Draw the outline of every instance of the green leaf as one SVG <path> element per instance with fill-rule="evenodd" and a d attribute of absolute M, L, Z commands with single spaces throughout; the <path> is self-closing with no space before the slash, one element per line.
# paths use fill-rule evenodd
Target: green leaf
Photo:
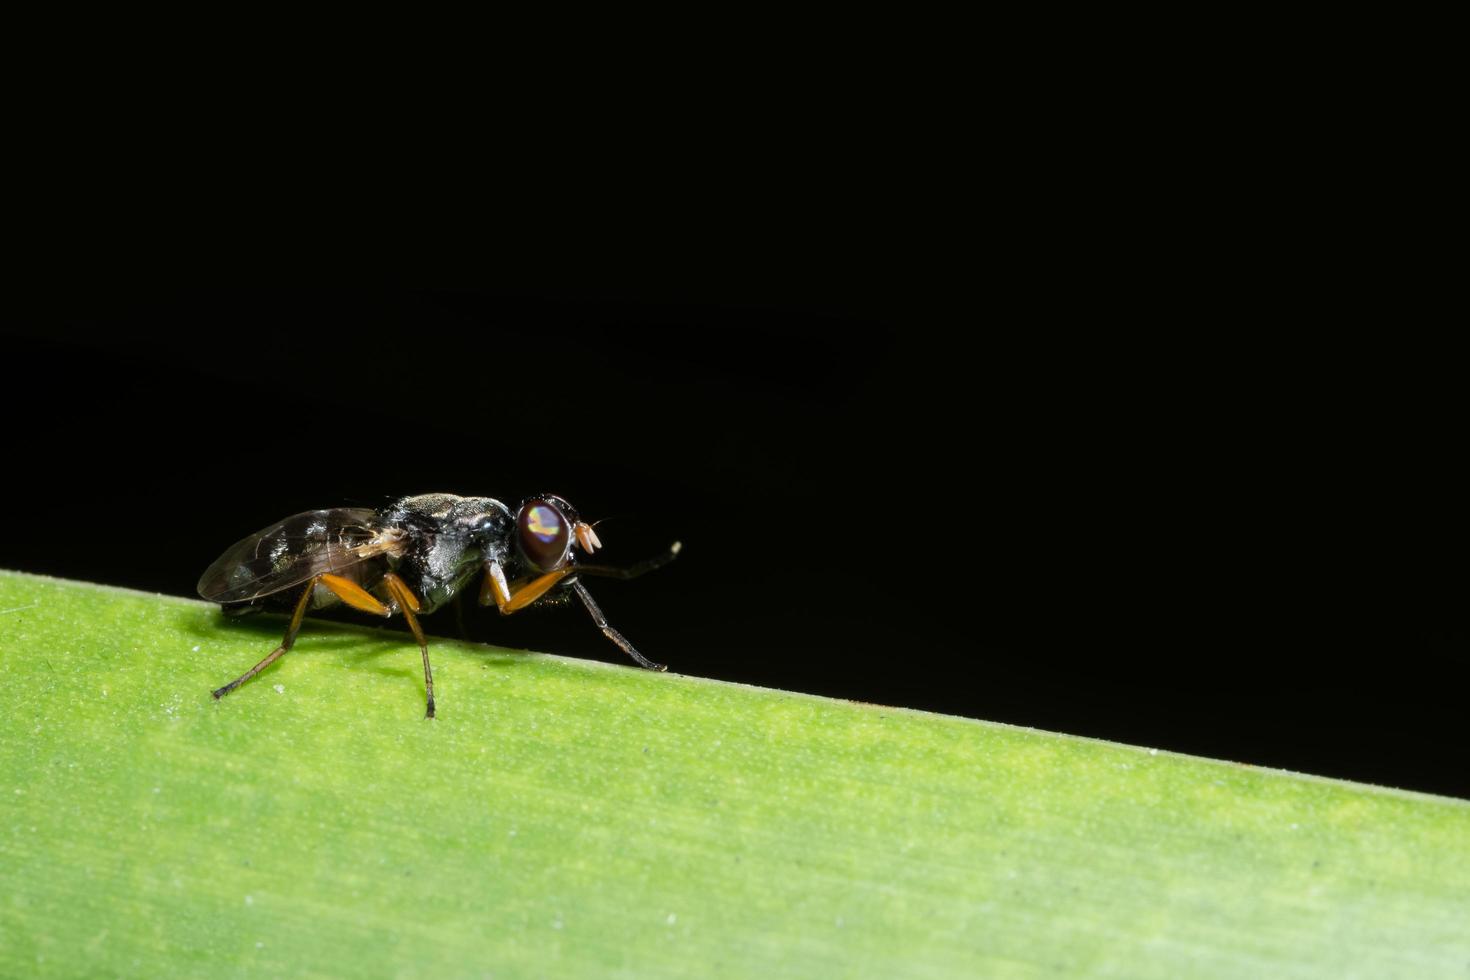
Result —
<path fill-rule="evenodd" d="M 225 622 L 205 603 L 3 572 L 0 577 L 0 975 L 763 976 L 1465 977 L 1470 974 L 1470 804 L 967 720 L 441 640 L 432 641 L 440 717 L 425 721 L 419 655 L 407 634 L 309 622 L 292 654 L 219 703 L 209 695 L 277 644 L 283 619 Z"/>

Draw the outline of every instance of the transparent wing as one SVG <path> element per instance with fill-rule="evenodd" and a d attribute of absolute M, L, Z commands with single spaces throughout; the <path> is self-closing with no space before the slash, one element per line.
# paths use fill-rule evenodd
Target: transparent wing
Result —
<path fill-rule="evenodd" d="M 370 559 L 396 551 L 402 544 L 402 531 L 377 526 L 375 511 L 365 508 L 336 508 L 299 513 L 237 542 L 205 571 L 196 588 L 204 599 L 222 603 L 245 602 L 276 593 L 302 583 L 322 573 L 343 574 Z"/>

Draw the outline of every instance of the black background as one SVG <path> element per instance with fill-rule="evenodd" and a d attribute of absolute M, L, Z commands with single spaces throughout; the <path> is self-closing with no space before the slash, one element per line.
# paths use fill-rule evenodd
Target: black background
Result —
<path fill-rule="evenodd" d="M 543 489 L 563 494 L 599 525 L 608 561 L 633 562 L 681 539 L 680 561 L 635 583 L 591 583 L 610 619 L 650 657 L 684 673 L 980 718 L 1470 797 L 1470 737 L 1465 720 L 1463 399 L 1444 350 L 1380 329 L 1299 334 L 1212 282 L 1116 275 L 1011 258 L 1005 265 L 908 255 L 901 239 L 877 257 L 832 239 L 790 244 L 779 273 L 692 245 L 678 265 L 625 257 L 615 266 L 533 261 L 467 288 L 195 289 L 148 277 L 62 277 L 12 291 L 4 338 L 5 520 L 0 565 L 189 596 L 202 569 L 237 538 L 297 511 L 439 490 L 516 500 Z M 617 661 L 621 658 L 574 607 L 507 618 L 475 612 L 470 632 L 488 642 Z"/>

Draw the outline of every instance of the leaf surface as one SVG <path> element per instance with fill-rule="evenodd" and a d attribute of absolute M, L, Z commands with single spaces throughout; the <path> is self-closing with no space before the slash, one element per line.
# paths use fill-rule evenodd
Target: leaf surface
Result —
<path fill-rule="evenodd" d="M 952 717 L 833 700 L 444 640 L 431 640 L 440 717 L 424 721 L 419 653 L 405 633 L 309 622 L 292 653 L 220 703 L 208 695 L 278 643 L 282 618 L 228 621 L 202 602 L 0 572 L 0 975 L 289 975 L 739 977 L 1470 977 L 1470 804 Z"/>

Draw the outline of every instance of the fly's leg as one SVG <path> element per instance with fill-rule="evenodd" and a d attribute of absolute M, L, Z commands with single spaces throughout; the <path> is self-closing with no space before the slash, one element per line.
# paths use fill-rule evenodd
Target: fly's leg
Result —
<path fill-rule="evenodd" d="M 493 559 L 486 563 L 486 572 L 480 598 L 481 605 L 488 605 L 493 601 L 503 615 L 509 615 L 527 607 L 567 576 L 578 571 L 578 567 L 569 565 L 542 575 L 528 582 L 512 593 L 507 583 L 499 563 Z"/>
<path fill-rule="evenodd" d="M 334 574 L 322 574 L 319 578 L 321 583 L 346 604 L 356 609 L 386 618 L 390 616 L 392 611 L 380 601 L 351 580 Z"/>
<path fill-rule="evenodd" d="M 296 605 L 287 629 L 281 644 L 266 657 L 239 677 L 222 687 L 213 691 L 212 695 L 216 700 L 231 692 L 262 671 L 285 653 L 291 649 L 301 625 L 306 610 L 309 605 L 319 579 L 314 577 L 306 586 Z"/>
<path fill-rule="evenodd" d="M 426 697 L 426 718 L 435 718 L 435 703 L 432 674 L 425 636 L 415 614 L 421 607 L 420 601 L 402 579 L 395 574 L 390 572 L 384 576 L 384 583 L 414 635 L 421 649 L 425 677 Z"/>
<path fill-rule="evenodd" d="M 234 690 L 259 673 L 292 648 L 306 611 L 318 585 L 325 587 L 354 608 L 384 616 L 390 615 L 389 609 L 350 580 L 333 574 L 322 574 L 309 581 L 296 605 L 282 643 L 265 658 L 241 676 L 228 684 L 212 692 L 214 698 L 218 699 Z"/>
<path fill-rule="evenodd" d="M 580 575 L 588 575 L 626 580 L 638 577 L 665 565 L 677 558 L 682 548 L 681 542 L 675 542 L 662 554 L 625 568 L 596 565 L 578 564 L 574 570 Z"/>
<path fill-rule="evenodd" d="M 482 581 L 479 599 L 479 606 L 497 605 L 504 615 L 510 598 L 510 590 L 499 562 L 493 559 L 484 563 L 485 574 Z"/>
<path fill-rule="evenodd" d="M 493 599 L 503 615 L 508 615 L 526 607 L 568 576 L 589 570 L 583 566 L 570 566 L 539 576 L 512 593 L 508 587 L 502 570 L 495 560 L 486 563 L 486 572 L 481 594 L 481 604 L 488 605 Z M 664 671 L 667 666 L 648 661 L 631 643 L 609 624 L 595 601 L 580 581 L 573 580 L 572 587 L 604 635 L 640 665 L 651 670 Z M 597 569 L 602 573 L 625 573 L 614 576 L 630 578 L 663 564 L 677 556 L 680 547 L 676 543 L 667 554 L 627 569 Z"/>
<path fill-rule="evenodd" d="M 601 629 L 605 636 L 626 653 L 641 666 L 647 669 L 664 672 L 668 667 L 650 661 L 634 648 L 632 644 L 615 629 L 609 625 L 601 610 L 580 581 L 574 581 L 572 587 L 588 611 L 596 625 Z"/>

